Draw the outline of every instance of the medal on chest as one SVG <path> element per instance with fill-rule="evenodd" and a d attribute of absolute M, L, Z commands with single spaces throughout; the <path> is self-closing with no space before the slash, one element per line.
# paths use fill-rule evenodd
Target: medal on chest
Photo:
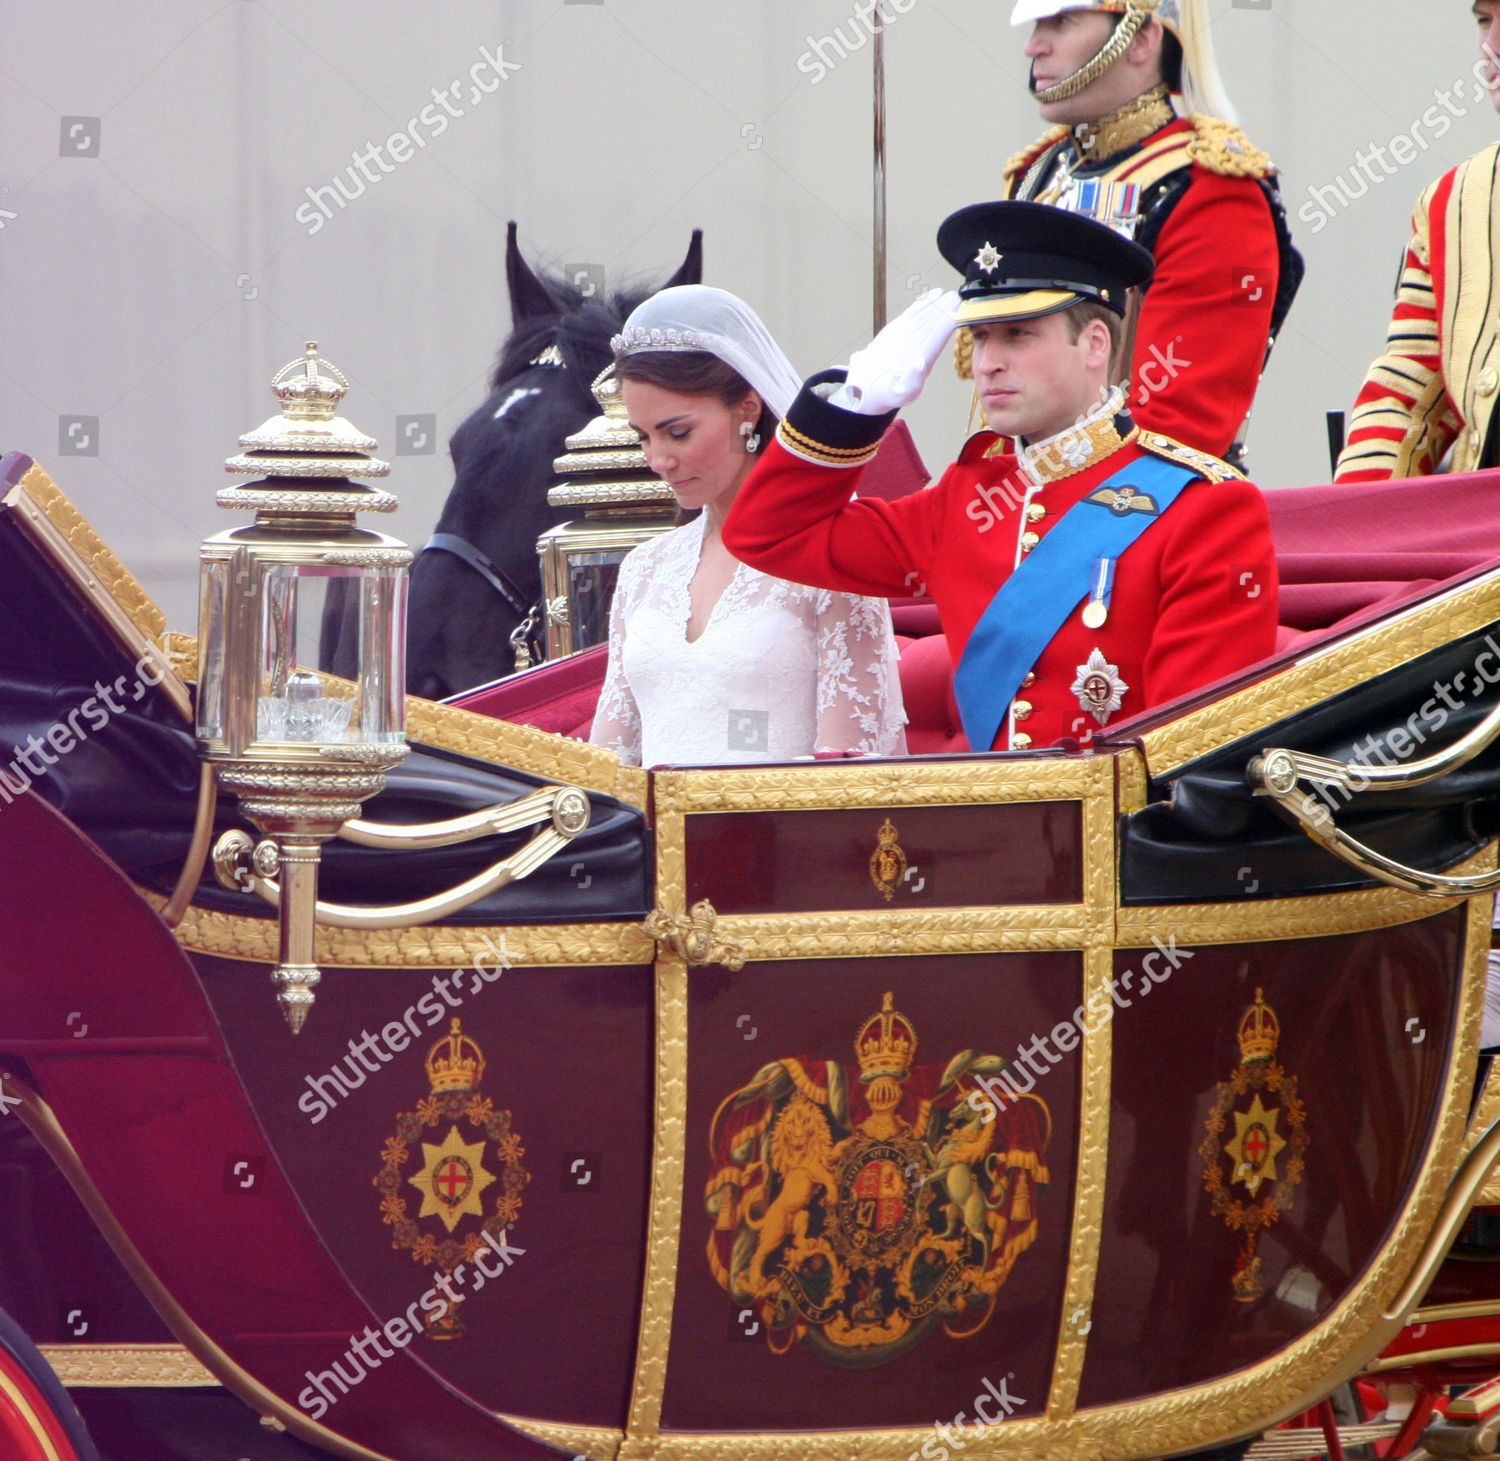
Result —
<path fill-rule="evenodd" d="M 1092 715 L 1100 726 L 1107 724 L 1112 715 L 1121 708 L 1123 697 L 1129 687 L 1121 677 L 1117 666 L 1108 662 L 1100 649 L 1094 648 L 1086 663 L 1077 667 L 1077 675 L 1070 688 L 1084 711 Z"/>

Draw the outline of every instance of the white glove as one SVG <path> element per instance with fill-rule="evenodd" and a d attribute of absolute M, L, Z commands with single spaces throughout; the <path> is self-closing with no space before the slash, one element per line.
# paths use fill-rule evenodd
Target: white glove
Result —
<path fill-rule="evenodd" d="M 861 415 L 881 415 L 915 401 L 955 328 L 959 299 L 958 292 L 932 289 L 921 295 L 913 304 L 884 326 L 867 347 L 851 355 L 846 381 L 829 395 L 829 403 Z"/>

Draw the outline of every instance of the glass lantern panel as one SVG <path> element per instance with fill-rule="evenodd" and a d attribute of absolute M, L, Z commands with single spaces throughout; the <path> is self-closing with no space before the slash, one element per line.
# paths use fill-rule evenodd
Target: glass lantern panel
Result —
<path fill-rule="evenodd" d="M 227 644 L 226 611 L 229 587 L 230 561 L 222 559 L 216 561 L 204 560 L 199 577 L 200 597 L 198 627 L 199 663 L 198 667 L 197 728 L 199 737 L 207 741 L 223 742 L 228 734 L 227 698 L 228 693 L 225 657 Z"/>
<path fill-rule="evenodd" d="M 372 600 L 390 601 L 390 569 L 336 565 L 277 564 L 264 567 L 261 588 L 256 739 L 301 744 L 369 744 L 401 740 L 401 725 L 392 726 L 389 699 L 380 682 L 381 666 L 371 664 L 371 652 L 389 648 L 386 637 L 372 638 L 366 619 Z"/>
<path fill-rule="evenodd" d="M 403 739 L 405 727 L 405 653 L 408 574 L 404 568 L 385 568 L 367 571 L 360 586 L 359 640 L 360 644 L 360 702 L 364 711 L 364 739 L 368 741 L 393 742 Z"/>
<path fill-rule="evenodd" d="M 615 589 L 620 563 L 630 548 L 621 547 L 568 554 L 568 611 L 572 634 L 572 650 L 576 652 L 607 641 L 609 629 L 609 612 Z"/>

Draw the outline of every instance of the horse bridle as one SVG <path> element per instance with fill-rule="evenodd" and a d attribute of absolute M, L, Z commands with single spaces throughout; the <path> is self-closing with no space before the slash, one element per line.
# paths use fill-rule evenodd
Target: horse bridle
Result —
<path fill-rule="evenodd" d="M 545 658 L 545 647 L 541 640 L 542 601 L 529 603 L 512 578 L 496 565 L 475 545 L 459 535 L 448 533 L 434 533 L 425 545 L 423 551 L 434 550 L 449 553 L 471 568 L 499 595 L 520 621 L 509 637 L 515 655 L 517 671 Z"/>

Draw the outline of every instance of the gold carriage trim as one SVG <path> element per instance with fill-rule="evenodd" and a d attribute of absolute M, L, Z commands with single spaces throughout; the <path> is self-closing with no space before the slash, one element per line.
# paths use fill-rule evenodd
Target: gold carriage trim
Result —
<path fill-rule="evenodd" d="M 169 1388 L 218 1387 L 221 1383 L 183 1345 L 174 1343 L 146 1344 L 46 1344 L 37 1346 L 66 1388 Z"/>
<path fill-rule="evenodd" d="M 13 501 L 18 489 L 30 499 L 67 543 L 100 587 L 115 600 L 143 636 L 159 643 L 166 627 L 166 616 L 142 584 L 107 546 L 80 511 L 40 465 L 33 464 L 7 496 L 7 501 Z"/>
<path fill-rule="evenodd" d="M 655 944 L 638 922 L 606 924 L 485 926 L 431 925 L 395 930 L 354 930 L 319 926 L 315 932 L 316 960 L 323 967 L 465 968 L 481 956 L 493 958 L 495 946 L 502 947 L 513 967 L 616 965 L 650 965 L 655 955 Z M 276 962 L 278 933 L 275 917 L 255 918 L 190 907 L 174 932 L 186 951 L 271 965 Z M 137 892 L 159 912 L 167 900 L 163 895 L 137 886 Z"/>

